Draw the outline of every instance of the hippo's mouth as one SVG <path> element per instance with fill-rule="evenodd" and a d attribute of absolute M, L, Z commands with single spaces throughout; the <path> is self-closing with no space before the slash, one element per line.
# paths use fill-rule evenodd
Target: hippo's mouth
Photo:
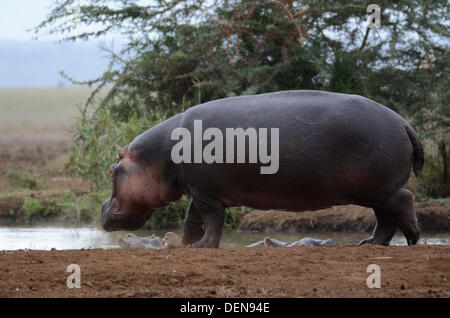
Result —
<path fill-rule="evenodd" d="M 144 225 L 146 221 L 152 214 L 154 210 L 152 209 L 148 210 L 144 212 L 129 214 L 123 213 L 120 208 L 117 199 L 110 198 L 103 203 L 101 213 L 101 225 L 104 230 L 108 232 L 114 231 L 125 230 L 136 230 L 140 228 Z"/>

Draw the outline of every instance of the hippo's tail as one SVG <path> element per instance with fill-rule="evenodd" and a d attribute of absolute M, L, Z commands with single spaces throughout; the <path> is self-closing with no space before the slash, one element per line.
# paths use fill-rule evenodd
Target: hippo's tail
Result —
<path fill-rule="evenodd" d="M 419 171 L 423 168 L 424 164 L 424 153 L 422 145 L 419 139 L 417 134 L 412 127 L 408 126 L 406 126 L 406 131 L 411 142 L 413 146 L 413 171 L 416 177 L 418 176 Z"/>

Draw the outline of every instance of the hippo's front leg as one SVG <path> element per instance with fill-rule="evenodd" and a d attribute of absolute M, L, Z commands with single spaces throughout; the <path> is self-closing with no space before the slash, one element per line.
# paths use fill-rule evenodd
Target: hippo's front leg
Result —
<path fill-rule="evenodd" d="M 206 195 L 197 191 L 197 190 L 191 188 L 191 193 L 195 207 L 195 209 L 203 221 L 205 228 L 205 232 L 201 240 L 193 244 L 192 247 L 197 248 L 219 248 L 220 240 L 222 234 L 225 217 L 225 208 L 222 202 L 216 198 L 210 195 Z"/>
<path fill-rule="evenodd" d="M 183 230 L 183 235 L 182 239 L 184 245 L 188 245 L 200 241 L 204 234 L 204 223 L 202 217 L 198 213 L 193 200 L 191 200 L 188 207 L 186 216 L 184 221 Z"/>

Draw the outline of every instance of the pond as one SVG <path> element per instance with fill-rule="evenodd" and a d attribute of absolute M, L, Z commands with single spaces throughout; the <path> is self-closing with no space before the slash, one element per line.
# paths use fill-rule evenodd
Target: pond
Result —
<path fill-rule="evenodd" d="M 58 250 L 75 249 L 101 248 L 105 249 L 114 248 L 119 248 L 116 242 L 119 235 L 123 235 L 129 232 L 113 232 L 109 233 L 94 227 L 82 227 L 78 228 L 60 227 L 4 227 L 0 229 L 0 250 L 16 250 L 20 249 L 47 250 L 54 248 Z M 225 231 L 222 237 L 221 243 L 221 247 L 234 247 L 243 246 L 263 239 L 268 236 L 284 241 L 294 241 L 299 240 L 305 237 L 312 237 L 322 239 L 332 239 L 337 245 L 355 245 L 361 240 L 370 236 L 366 233 L 345 233 L 341 232 L 313 233 L 275 233 L 271 234 L 263 233 L 254 233 L 230 231 Z M 442 232 L 440 233 L 426 233 L 422 234 L 419 244 L 443 245 L 450 245 L 450 232 Z M 406 241 L 401 233 L 397 233 L 391 242 L 391 245 L 406 245 Z M 152 234 L 148 231 L 135 231 L 134 233 L 139 236 L 148 236 Z M 167 230 L 163 231 L 154 231 L 156 235 L 163 237 Z M 173 231 L 180 234 L 180 230 Z"/>

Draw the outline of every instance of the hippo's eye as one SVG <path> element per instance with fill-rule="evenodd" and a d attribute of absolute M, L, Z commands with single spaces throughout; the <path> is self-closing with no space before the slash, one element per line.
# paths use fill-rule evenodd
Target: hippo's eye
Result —
<path fill-rule="evenodd" d="M 109 173 L 112 178 L 114 178 L 115 174 L 116 174 L 117 166 L 116 164 L 112 164 L 109 169 Z"/>

